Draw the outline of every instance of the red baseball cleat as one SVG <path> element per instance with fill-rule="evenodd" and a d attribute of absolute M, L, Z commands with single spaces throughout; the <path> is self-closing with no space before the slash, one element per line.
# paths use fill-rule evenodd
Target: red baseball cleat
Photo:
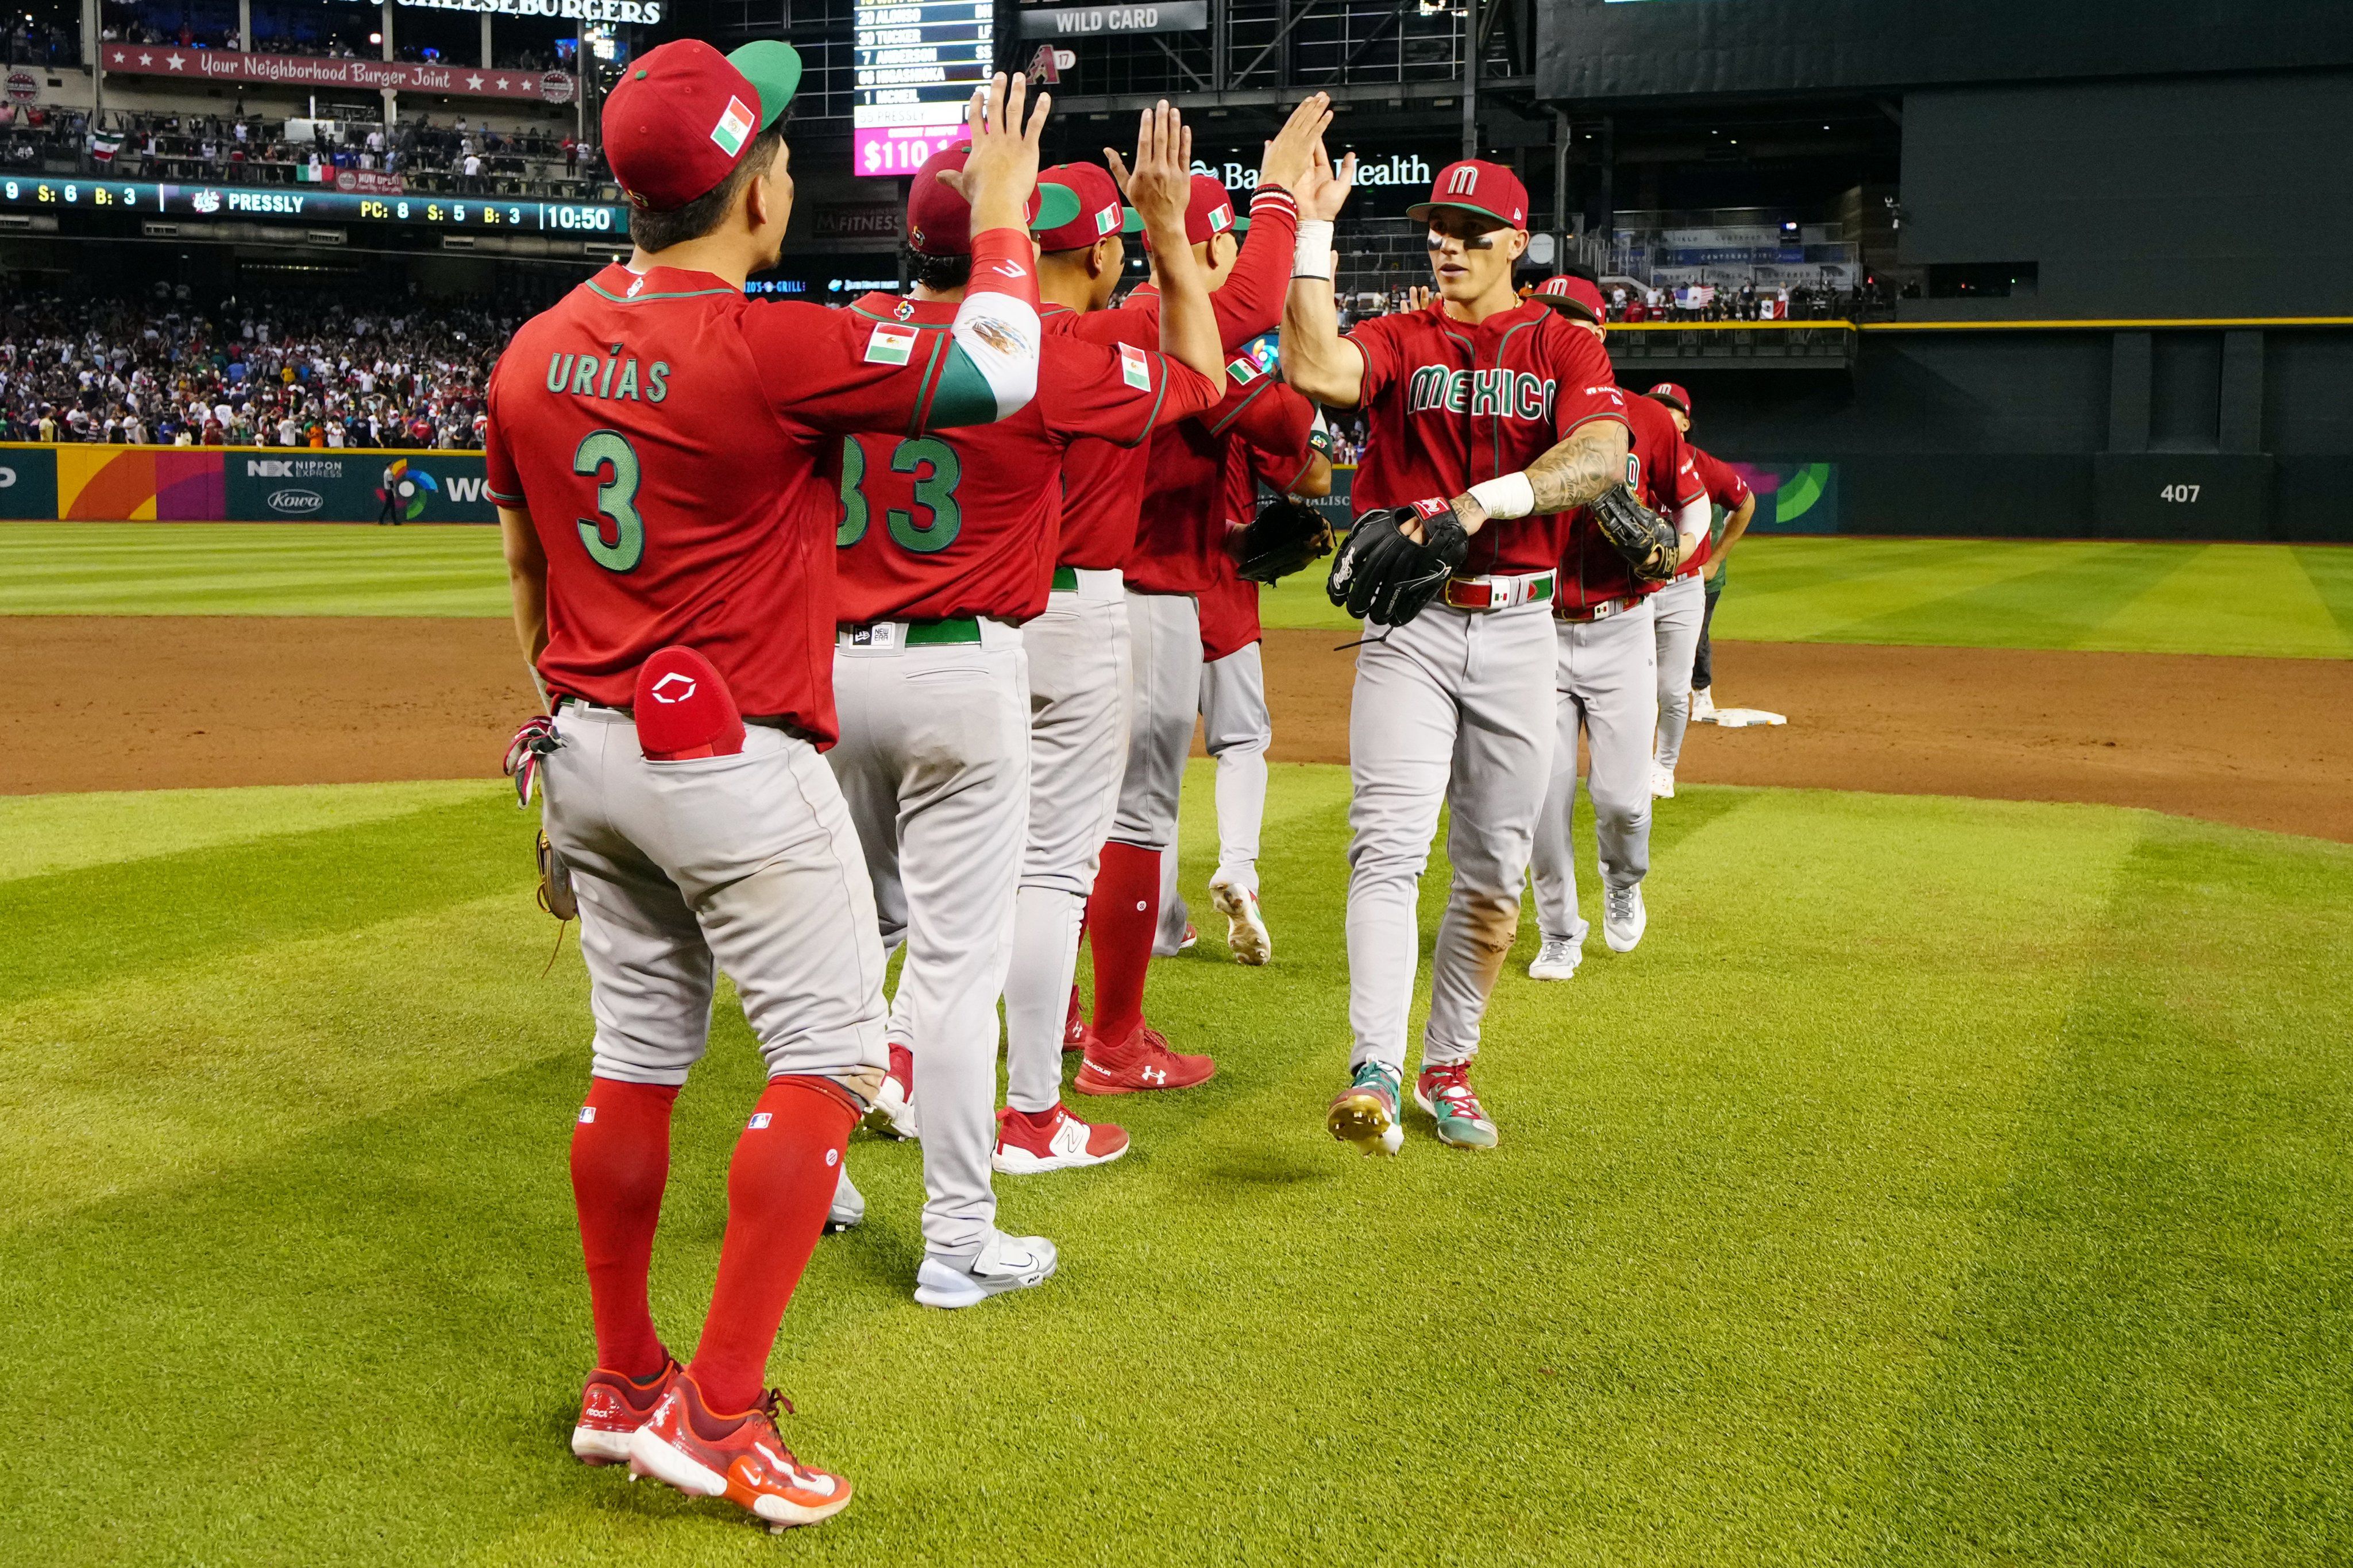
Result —
<path fill-rule="evenodd" d="M 1059 1103 L 1047 1112 L 1032 1114 L 1007 1106 L 997 1113 L 1000 1131 L 992 1160 L 993 1169 L 1003 1173 L 1035 1173 L 1103 1164 L 1119 1159 L 1129 1148 L 1129 1136 L 1115 1124 L 1090 1124 L 1071 1115 Z"/>
<path fill-rule="evenodd" d="M 776 1389 L 767 1392 L 754 1410 L 724 1416 L 710 1412 L 691 1377 L 681 1372 L 649 1419 L 630 1439 L 629 1463 L 632 1475 L 650 1475 L 691 1496 L 726 1497 L 776 1530 L 822 1521 L 847 1507 L 853 1491 L 846 1479 L 799 1465 L 776 1432 L 774 1415 L 780 1405 L 789 1414 L 791 1406 Z"/>
<path fill-rule="evenodd" d="M 571 1438 L 572 1452 L 592 1468 L 628 1460 L 632 1435 L 646 1423 L 681 1370 L 675 1359 L 669 1359 L 660 1372 L 643 1383 L 601 1367 L 592 1373 L 583 1391 L 580 1414 Z"/>
<path fill-rule="evenodd" d="M 1073 1081 L 1075 1090 L 1093 1095 L 1113 1095 L 1144 1091 L 1187 1089 L 1206 1081 L 1215 1074 L 1214 1059 L 1208 1056 L 1174 1054 L 1163 1035 L 1146 1024 L 1141 1024 L 1119 1047 L 1104 1047 L 1098 1041 L 1091 1041 Z"/>
<path fill-rule="evenodd" d="M 1083 1052 L 1093 1038 L 1091 1031 L 1082 1017 L 1077 987 L 1072 985 L 1066 1019 L 1062 1048 L 1065 1053 Z"/>

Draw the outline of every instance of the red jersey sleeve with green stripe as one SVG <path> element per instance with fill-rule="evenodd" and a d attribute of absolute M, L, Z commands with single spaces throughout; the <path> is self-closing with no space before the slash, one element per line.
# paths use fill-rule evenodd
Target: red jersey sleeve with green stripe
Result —
<path fill-rule="evenodd" d="M 744 310 L 741 324 L 764 390 L 777 415 L 792 423 L 833 435 L 894 428 L 910 433 L 993 422 L 1008 412 L 1006 394 L 949 332 L 924 332 L 905 322 L 875 319 L 857 311 L 796 303 L 760 303 Z M 1033 356 L 1038 338 L 1033 313 L 1029 330 Z M 987 329 L 1001 334 L 1018 327 Z"/>
<path fill-rule="evenodd" d="M 506 447 L 505 439 L 497 420 L 486 421 L 484 449 L 486 476 L 485 492 L 494 504 L 514 510 L 522 509 L 525 504 L 522 481 Z"/>
<path fill-rule="evenodd" d="M 1110 346 L 1082 341 L 1065 332 L 1050 336 L 1041 349 L 1039 399 L 1049 428 L 1065 437 L 1095 437 L 1130 447 L 1141 442 L 1155 428 L 1208 410 L 1219 402 L 1220 384 L 1155 351 L 1124 343 Z"/>
<path fill-rule="evenodd" d="M 1737 510 L 1740 505 L 1751 498 L 1750 489 L 1737 471 L 1722 460 L 1696 447 L 1689 447 L 1694 470 L 1711 500 L 1729 511 Z"/>

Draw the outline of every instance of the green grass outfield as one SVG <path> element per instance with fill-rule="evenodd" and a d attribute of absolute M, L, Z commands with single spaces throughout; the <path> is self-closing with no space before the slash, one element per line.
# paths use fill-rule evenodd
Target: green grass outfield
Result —
<path fill-rule="evenodd" d="M 31 1563 L 2322 1563 L 2353 1557 L 2353 849 L 2110 808 L 1694 787 L 1661 807 L 1646 943 L 1557 987 L 1525 982 L 1529 926 L 1496 999 L 1480 1079 L 1504 1135 L 1491 1156 L 1442 1150 L 1418 1121 L 1398 1161 L 1356 1159 L 1321 1130 L 1346 1055 L 1341 931 L 1345 773 L 1276 768 L 1264 865 L 1277 963 L 1244 972 L 1202 948 L 1155 967 L 1154 1012 L 1181 1045 L 1216 1050 L 1219 1077 L 1185 1096 L 1114 1101 L 1138 1148 L 1109 1170 L 1001 1183 L 1006 1223 L 1055 1237 L 1066 1264 L 1047 1288 L 957 1315 L 914 1308 L 919 1152 L 859 1137 L 850 1162 L 873 1206 L 866 1228 L 821 1246 L 772 1370 L 802 1406 L 786 1436 L 861 1489 L 839 1521 L 777 1542 L 726 1509 L 572 1465 L 564 1440 L 591 1348 L 564 1154 L 586 1071 L 584 985 L 575 942 L 542 979 L 554 930 L 528 897 L 529 821 L 482 784 L 0 799 L 1 1310 L 10 1364 L 0 1395 L 0 1558 Z M 712 1058 L 682 1097 L 655 1286 L 657 1320 L 683 1350 L 717 1261 L 727 1154 L 758 1080 L 741 1016 L 725 1005 Z M 1207 875 L 1208 773 L 1187 790 L 1187 887 Z"/>
<path fill-rule="evenodd" d="M 1727 638 L 2337 658 L 2353 657 L 2353 549 L 2333 546 L 1757 537 L 1738 547 L 1715 628 Z M 503 616 L 508 603 L 495 531 L 488 529 L 249 525 L 0 523 L 0 615 L 47 614 Z M 1321 572 L 1307 572 L 1268 594 L 1263 616 L 1268 626 L 1343 628 L 1350 623 L 1324 598 Z"/>

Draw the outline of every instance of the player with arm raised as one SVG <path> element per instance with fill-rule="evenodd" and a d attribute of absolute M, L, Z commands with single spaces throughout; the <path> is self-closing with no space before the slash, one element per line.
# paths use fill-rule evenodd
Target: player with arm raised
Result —
<path fill-rule="evenodd" d="M 1514 293 L 1511 269 L 1526 247 L 1526 194 L 1509 169 L 1472 160 L 1447 166 L 1411 216 L 1424 223 L 1438 301 L 1337 333 L 1332 279 L 1331 226 L 1354 180 L 1353 156 L 1335 174 L 1321 157 L 1302 197 L 1302 229 L 1281 344 L 1284 376 L 1300 392 L 1335 407 L 1364 409 L 1370 433 L 1353 490 L 1362 516 L 1335 559 L 1329 592 L 1373 622 L 1358 656 L 1349 728 L 1353 795 L 1347 920 L 1353 1080 L 1326 1113 L 1330 1131 L 1371 1152 L 1395 1152 L 1401 1142 L 1398 1105 L 1418 952 L 1417 897 L 1441 805 L 1450 805 L 1453 883 L 1436 942 L 1430 1008 L 1416 1094 L 1446 1143 L 1489 1148 L 1499 1137 L 1467 1078 L 1488 998 L 1514 936 L 1533 835 L 1553 763 L 1555 642 L 1550 615 L 1566 513 L 1623 479 L 1628 439 L 1625 414 L 1599 342 Z"/>
<path fill-rule="evenodd" d="M 1052 1244 L 997 1230 L 990 1168 L 1022 1173 L 1106 1163 L 1126 1149 L 1119 1128 L 1089 1128 L 1060 1107 L 996 1112 L 997 1005 L 1011 950 L 1016 888 L 1029 827 L 1030 697 L 1020 627 L 1047 607 L 1059 542 L 1063 453 L 1080 437 L 1137 443 L 1155 426 L 1210 407 L 1219 395 L 1221 355 L 1207 286 L 1190 251 L 1166 270 L 1156 350 L 1097 345 L 1063 332 L 1043 342 L 1038 397 L 1014 418 L 968 430 L 912 437 L 904 427 L 862 433 L 842 449 L 839 631 L 834 668 L 843 740 L 829 754 L 872 873 L 885 946 L 908 946 L 892 1008 L 885 1118 L 899 1129 L 919 1117 L 927 1194 L 918 1301 L 954 1308 L 1039 1281 L 1055 1266 Z M 974 267 L 959 148 L 935 156 L 915 174 L 907 216 L 919 286 L 908 300 L 871 293 L 850 308 L 917 360 L 936 357 L 979 276 Z M 1132 190 L 1147 230 L 1166 242 L 1182 235 L 1190 138 L 1166 103 L 1142 116 Z M 1095 217 L 1066 184 L 1043 183 L 1034 224 L 1049 228 Z M 893 1116 L 887 1097 L 912 1090 Z"/>
<path fill-rule="evenodd" d="M 1063 467 L 1063 517 L 1055 589 L 1046 612 L 1023 629 L 1032 680 L 1032 821 L 1017 902 L 1015 952 L 1006 987 L 1008 1102 L 1018 1111 L 1042 1114 L 1059 1102 L 1062 1050 L 1094 1039 L 1064 1026 L 1082 919 L 1102 873 L 1124 890 L 1121 929 L 1096 948 L 1098 1020 L 1109 1000 L 1121 998 L 1127 1040 L 1108 1062 L 1117 1084 L 1135 1089 L 1176 1088 L 1207 1076 L 1208 1058 L 1177 1058 L 1158 1036 L 1141 1027 L 1141 1000 L 1158 889 L 1157 850 L 1106 844 L 1119 808 L 1129 743 L 1133 661 L 1124 570 L 1135 550 L 1149 451 L 1091 438 L 1071 444 Z M 1233 220 L 1187 205 L 1187 239 L 1211 281 L 1221 348 L 1229 353 L 1273 324 L 1289 275 L 1296 209 L 1288 187 L 1299 178 L 1330 111 L 1322 94 L 1305 100 L 1267 149 L 1247 243 L 1235 247 Z M 1157 341 L 1159 292 L 1143 286 L 1118 308 L 1107 308 L 1124 255 L 1118 227 L 1082 223 L 1040 238 L 1039 275 L 1045 328 L 1112 346 L 1145 347 Z M 1075 164 L 1045 172 L 1081 189 L 1090 216 L 1117 202 L 1111 176 L 1093 165 Z M 1087 1074 L 1082 1087 L 1101 1088 L 1107 1075 Z"/>
<path fill-rule="evenodd" d="M 1663 407 L 1649 399 L 1627 396 L 1621 402 L 1632 435 L 1624 488 L 1607 498 L 1647 528 L 1645 561 L 1631 562 L 1596 504 L 1574 514 L 1563 542 L 1561 580 L 1556 592 L 1558 726 L 1552 778 L 1536 831 L 1532 866 L 1541 943 L 1528 973 L 1537 980 L 1567 980 L 1576 973 L 1588 927 L 1578 911 L 1570 832 L 1580 731 L 1590 751 L 1587 784 L 1594 807 L 1607 945 L 1619 953 L 1633 951 L 1648 924 L 1640 885 L 1648 872 L 1651 802 L 1649 766 L 1661 685 L 1656 620 L 1665 584 L 1705 547 L 1708 505 L 1679 433 Z M 1604 333 L 1603 298 L 1591 278 L 1566 275 L 1547 280 L 1535 297 L 1598 343 Z"/>
<path fill-rule="evenodd" d="M 819 1521 L 848 1504 L 849 1483 L 794 1461 L 774 1425 L 780 1396 L 760 1392 L 782 1314 L 825 1223 L 846 1138 L 876 1091 L 887 1060 L 875 904 L 848 813 L 821 753 L 833 741 L 835 468 L 843 434 L 883 425 L 922 430 L 1016 415 L 1035 393 L 1039 335 L 1024 219 L 1047 100 L 1024 132 L 1024 84 L 999 77 L 977 97 L 969 184 L 983 274 L 937 354 L 922 363 L 880 352 L 871 321 L 814 306 L 752 304 L 743 284 L 778 258 L 793 193 L 779 120 L 799 80 L 799 58 L 784 43 L 754 42 L 728 57 L 687 39 L 659 46 L 627 69 L 602 111 L 605 152 L 633 207 L 630 263 L 607 267 L 519 331 L 488 386 L 487 488 L 499 509 L 520 641 L 554 709 L 516 737 L 519 784 L 544 782 L 543 831 L 571 869 L 595 1022 L 590 1084 L 572 1137 L 571 1169 L 598 1347 L 572 1445 L 591 1464 L 621 1459 L 692 1495 L 724 1496 L 776 1526 Z M 671 1101 L 706 1048 L 716 970 L 732 976 L 769 1073 L 729 1167 L 727 1223 L 702 1342 L 682 1370 L 661 1344 L 648 1308 L 648 1267 L 667 1176 Z"/>

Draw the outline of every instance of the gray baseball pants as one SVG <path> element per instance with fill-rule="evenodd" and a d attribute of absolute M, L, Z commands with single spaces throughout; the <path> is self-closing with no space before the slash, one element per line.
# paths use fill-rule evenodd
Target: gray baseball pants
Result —
<path fill-rule="evenodd" d="M 1012 951 L 1015 894 L 1029 822 L 1030 697 L 1021 633 L 1011 626 L 982 620 L 978 644 L 838 647 L 833 672 L 841 740 L 828 754 L 871 869 L 882 947 L 908 947 L 890 1016 L 889 1038 L 911 1049 L 927 1196 L 922 1221 L 927 1252 L 966 1258 L 984 1247 L 996 1222 L 990 1163 L 995 1142 L 997 1009 Z"/>
<path fill-rule="evenodd" d="M 1706 594 L 1699 573 L 1675 578 L 1651 598 L 1656 630 L 1658 702 L 1656 762 L 1672 771 L 1677 764 L 1688 725 L 1695 662 L 1706 614 Z"/>
<path fill-rule="evenodd" d="M 1206 749 L 1217 763 L 1215 795 L 1219 840 L 1219 864 L 1212 880 L 1226 880 L 1250 892 L 1258 889 L 1257 869 L 1268 780 L 1266 752 L 1272 740 L 1260 643 L 1253 642 L 1221 658 L 1202 664 L 1199 705 Z M 1163 854 L 1162 915 L 1155 952 L 1173 952 L 1190 914 L 1177 888 L 1176 848 L 1174 839 Z"/>
<path fill-rule="evenodd" d="M 1594 805 L 1600 873 L 1607 887 L 1639 884 L 1649 868 L 1651 742 L 1657 719 L 1657 647 L 1651 599 L 1601 622 L 1557 624 L 1557 731 L 1550 781 L 1535 836 L 1533 867 L 1536 907 L 1542 938 L 1581 943 L 1588 927 L 1578 911 L 1570 825 L 1577 780 L 1578 732 L 1583 729 L 1591 751 L 1587 785 Z"/>
<path fill-rule="evenodd" d="M 741 754 L 670 762 L 646 761 L 628 714 L 565 701 L 554 720 L 563 745 L 543 763 L 543 829 L 571 866 L 595 1023 L 593 1073 L 638 1083 L 681 1085 L 706 1051 L 716 970 L 733 978 L 770 1075 L 832 1076 L 868 1099 L 886 1064 L 882 950 L 876 937 L 875 902 L 849 812 L 829 769 L 812 745 L 775 728 L 750 726 Z"/>
<path fill-rule="evenodd" d="M 1430 1012 L 1424 1034 L 1423 1062 L 1430 1067 L 1467 1060 L 1477 1051 L 1484 1007 L 1514 940 L 1536 819 L 1553 764 L 1555 640 L 1548 605 L 1539 603 L 1500 611 L 1465 612 L 1437 604 L 1359 648 L 1350 717 L 1352 796 L 1347 928 L 1354 1067 L 1375 1059 L 1402 1075 L 1419 951 L 1418 896 L 1442 804 L 1451 811 L 1448 847 L 1454 879 L 1435 943 Z"/>

